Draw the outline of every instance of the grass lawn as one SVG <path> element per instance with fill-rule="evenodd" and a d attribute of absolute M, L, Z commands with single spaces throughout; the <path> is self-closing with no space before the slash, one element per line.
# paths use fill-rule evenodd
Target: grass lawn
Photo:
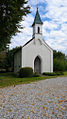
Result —
<path fill-rule="evenodd" d="M 67 72 L 64 72 L 64 76 L 67 76 Z"/>
<path fill-rule="evenodd" d="M 33 82 L 41 80 L 44 80 L 50 78 L 55 78 L 59 76 L 44 76 L 38 77 L 24 78 L 20 78 L 16 77 L 13 73 L 9 72 L 11 73 L 0 73 L 0 88 L 1 88 L 13 85 L 22 84 Z M 67 76 L 67 71 L 66 73 L 65 71 L 63 76 Z"/>

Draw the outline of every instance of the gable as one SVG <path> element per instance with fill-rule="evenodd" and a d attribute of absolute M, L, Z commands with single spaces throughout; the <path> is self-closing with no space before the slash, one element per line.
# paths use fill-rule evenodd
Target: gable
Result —
<path fill-rule="evenodd" d="M 53 51 L 53 49 L 43 40 L 42 40 L 44 44 L 48 49 Z"/>
<path fill-rule="evenodd" d="M 53 52 L 53 50 L 44 40 L 37 38 L 39 39 L 35 39 L 35 44 L 38 45 L 42 45 L 46 47 L 47 49 L 51 51 L 52 50 Z"/>
<path fill-rule="evenodd" d="M 34 39 L 34 44 L 36 45 L 40 45 L 38 46 L 42 45 L 42 41 L 39 39 Z"/>
<path fill-rule="evenodd" d="M 40 46 L 41 45 L 45 46 L 50 52 L 52 50 L 53 52 L 53 50 L 44 40 L 40 39 L 35 39 L 33 36 L 33 38 L 23 45 L 22 48 L 26 47 L 27 45 L 30 46 L 31 44 L 34 45 Z"/>
<path fill-rule="evenodd" d="M 31 42 L 34 38 L 34 37 L 31 39 L 26 43 L 21 47 L 23 48 L 24 47 Z"/>

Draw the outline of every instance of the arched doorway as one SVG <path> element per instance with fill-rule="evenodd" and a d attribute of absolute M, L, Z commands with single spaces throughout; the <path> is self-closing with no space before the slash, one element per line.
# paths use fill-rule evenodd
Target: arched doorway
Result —
<path fill-rule="evenodd" d="M 34 72 L 39 73 L 40 75 L 41 71 L 41 59 L 37 56 L 34 61 Z"/>

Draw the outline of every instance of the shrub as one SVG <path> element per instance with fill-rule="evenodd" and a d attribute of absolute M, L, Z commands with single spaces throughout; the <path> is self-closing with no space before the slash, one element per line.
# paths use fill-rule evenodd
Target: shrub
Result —
<path fill-rule="evenodd" d="M 36 73 L 35 74 L 34 72 L 33 77 L 39 77 L 40 75 Z"/>
<path fill-rule="evenodd" d="M 65 74 L 61 71 L 62 72 L 56 72 L 56 75 L 63 75 Z"/>
<path fill-rule="evenodd" d="M 54 71 L 53 73 L 49 72 L 44 72 L 43 75 L 50 76 L 56 76 L 56 73 Z"/>
<path fill-rule="evenodd" d="M 62 72 L 54 72 L 52 73 L 48 72 L 44 72 L 43 75 L 50 76 L 55 76 L 60 75 L 64 75 L 64 73 Z"/>
<path fill-rule="evenodd" d="M 25 77 L 32 77 L 33 75 L 33 69 L 30 67 L 23 67 L 25 68 L 21 68 L 19 72 L 19 77 L 22 77 L 20 78 Z"/>

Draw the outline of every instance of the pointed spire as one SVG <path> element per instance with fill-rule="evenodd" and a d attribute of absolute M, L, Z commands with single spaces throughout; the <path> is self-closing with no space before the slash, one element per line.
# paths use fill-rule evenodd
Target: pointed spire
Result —
<path fill-rule="evenodd" d="M 36 7 L 38 11 L 38 2 L 37 0 L 37 4 Z"/>
<path fill-rule="evenodd" d="M 38 24 L 43 24 L 43 22 L 42 22 L 39 14 L 38 7 L 37 8 L 37 9 L 34 21 L 32 25 L 32 27 L 35 23 Z"/>

